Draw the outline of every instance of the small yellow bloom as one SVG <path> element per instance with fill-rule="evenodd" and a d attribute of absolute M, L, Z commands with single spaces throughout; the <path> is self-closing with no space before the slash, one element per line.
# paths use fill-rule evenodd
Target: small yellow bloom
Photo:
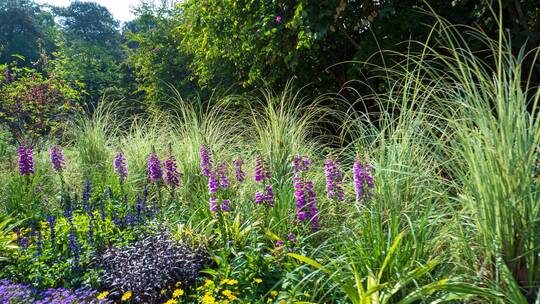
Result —
<path fill-rule="evenodd" d="M 237 297 L 233 294 L 231 290 L 225 290 L 221 293 L 225 296 L 230 300 L 233 301 L 237 299 Z"/>
<path fill-rule="evenodd" d="M 238 281 L 234 279 L 229 279 L 227 283 L 227 284 L 231 285 L 235 285 L 238 284 Z"/>
<path fill-rule="evenodd" d="M 270 293 L 271 297 L 276 297 L 278 294 L 278 292 L 274 290 L 273 289 Z"/>
<path fill-rule="evenodd" d="M 258 284 L 262 283 L 263 280 L 260 278 L 256 278 L 255 277 L 254 282 Z"/>
<path fill-rule="evenodd" d="M 179 280 L 175 285 L 175 287 L 179 287 L 181 284 L 181 283 Z"/>
<path fill-rule="evenodd" d="M 212 295 L 210 291 L 208 291 L 208 293 L 207 291 L 203 297 L 202 296 L 201 303 L 206 304 L 214 304 L 216 303 L 215 299 Z"/>
<path fill-rule="evenodd" d="M 173 298 L 177 298 L 183 295 L 184 295 L 184 290 L 180 289 L 175 289 L 177 290 L 174 290 L 173 294 Z"/>
<path fill-rule="evenodd" d="M 288 303 L 284 300 L 280 300 L 278 304 L 286 304 Z"/>
<path fill-rule="evenodd" d="M 169 299 L 169 300 L 164 303 L 166 304 L 178 304 L 178 301 L 174 299 Z"/>
<path fill-rule="evenodd" d="M 304 292 L 304 296 L 309 297 L 311 296 L 308 292 Z"/>
<path fill-rule="evenodd" d="M 209 286 L 214 284 L 215 283 L 211 280 L 207 279 L 206 281 L 205 279 L 205 283 L 204 286 Z"/>
<path fill-rule="evenodd" d="M 121 300 L 123 301 L 127 301 L 128 300 L 132 297 L 132 292 L 130 291 L 126 291 L 128 292 L 125 292 L 122 296 Z"/>
<path fill-rule="evenodd" d="M 101 293 L 97 296 L 98 301 L 99 300 L 101 300 L 107 297 L 109 293 L 108 291 L 105 291 Z"/>

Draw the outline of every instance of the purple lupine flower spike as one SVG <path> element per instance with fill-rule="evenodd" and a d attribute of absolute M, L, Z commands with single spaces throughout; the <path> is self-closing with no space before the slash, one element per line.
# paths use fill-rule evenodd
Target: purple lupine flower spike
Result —
<path fill-rule="evenodd" d="M 151 153 L 149 156 L 147 166 L 147 175 L 150 181 L 153 182 L 157 182 L 162 180 L 163 176 L 163 172 L 160 159 L 158 157 L 156 153 Z"/>
<path fill-rule="evenodd" d="M 353 178 L 354 188 L 356 196 L 356 201 L 358 204 L 361 200 L 363 196 L 363 167 L 361 163 L 357 160 L 353 165 Z"/>
<path fill-rule="evenodd" d="M 272 187 L 270 184 L 267 184 L 266 187 L 266 193 L 265 200 L 270 207 L 273 207 L 274 203 L 274 195 Z"/>
<path fill-rule="evenodd" d="M 336 199 L 339 201 L 344 201 L 344 193 L 343 182 L 344 174 L 339 165 L 339 161 L 328 158 L 325 163 L 326 188 L 327 194 L 328 199 Z"/>
<path fill-rule="evenodd" d="M 223 162 L 219 162 L 218 165 L 217 172 L 219 176 L 219 181 L 220 187 L 224 189 L 228 188 L 229 184 L 229 181 L 227 175 L 227 168 L 225 163 Z"/>
<path fill-rule="evenodd" d="M 50 157 L 52 165 L 52 167 L 55 172 L 62 172 L 65 166 L 65 161 L 63 151 L 61 147 L 57 146 L 51 146 L 50 151 Z"/>
<path fill-rule="evenodd" d="M 254 177 L 255 181 L 260 183 L 264 178 L 263 171 L 264 170 L 263 167 L 262 160 L 260 156 L 257 156 L 255 166 L 255 172 Z"/>
<path fill-rule="evenodd" d="M 316 206 L 316 195 L 313 189 L 313 184 L 311 181 L 307 181 L 305 185 L 306 190 L 308 198 L 307 200 L 307 204 L 310 220 L 310 224 L 312 228 L 314 231 L 319 229 L 318 223 L 319 221 L 319 215 L 318 210 Z"/>
<path fill-rule="evenodd" d="M 211 169 L 209 172 L 209 176 L 208 183 L 209 194 L 211 194 L 215 193 L 219 189 L 220 185 L 218 178 L 217 178 L 215 170 Z"/>
<path fill-rule="evenodd" d="M 18 149 L 18 158 L 20 174 L 21 176 L 28 175 L 33 175 L 35 171 L 34 172 L 34 168 L 33 153 L 31 148 L 27 146 L 21 145 Z"/>
<path fill-rule="evenodd" d="M 209 176 L 211 168 L 212 168 L 212 162 L 210 152 L 207 146 L 202 144 L 199 150 L 200 161 L 201 173 L 204 176 Z"/>
<path fill-rule="evenodd" d="M 293 243 L 297 243 L 297 240 L 294 234 L 292 232 L 288 234 L 288 239 Z"/>
<path fill-rule="evenodd" d="M 261 204 L 264 202 L 264 198 L 265 198 L 263 193 L 261 192 L 263 191 L 257 191 L 255 195 L 255 200 L 256 204 L 260 205 Z"/>
<path fill-rule="evenodd" d="M 374 188 L 374 180 L 371 174 L 371 166 L 368 164 L 362 164 L 359 159 L 359 157 L 357 157 L 355 162 L 353 166 L 353 176 L 354 186 L 356 197 L 356 202 L 359 203 L 364 199 L 367 204 L 370 197 L 370 190 L 368 189 Z"/>
<path fill-rule="evenodd" d="M 217 212 L 218 208 L 217 202 L 218 204 L 218 199 L 216 198 L 210 198 L 209 203 L 210 207 L 210 211 L 213 213 Z"/>
<path fill-rule="evenodd" d="M 232 163 L 234 163 L 235 171 L 235 177 L 237 181 L 241 183 L 244 182 L 245 178 L 245 173 L 242 168 L 243 163 L 244 163 L 242 159 L 237 159 Z"/>
<path fill-rule="evenodd" d="M 114 172 L 118 175 L 121 180 L 125 180 L 126 179 L 128 175 L 127 162 L 125 155 L 122 151 L 119 151 L 115 153 L 114 164 Z"/>
<path fill-rule="evenodd" d="M 306 201 L 304 190 L 304 184 L 302 180 L 298 180 L 294 182 L 294 186 L 295 192 L 294 191 L 295 200 L 295 204 L 298 222 L 302 222 L 306 220 L 308 216 L 305 209 Z"/>
<path fill-rule="evenodd" d="M 230 206 L 230 202 L 231 203 L 229 199 L 224 199 L 220 207 L 223 212 L 230 212 L 231 210 L 229 204 Z"/>
<path fill-rule="evenodd" d="M 176 158 L 172 155 L 170 155 L 168 159 L 165 161 L 165 165 L 166 179 L 167 184 L 173 187 L 178 187 L 180 184 L 180 180 L 179 178 L 180 174 L 177 168 Z"/>
<path fill-rule="evenodd" d="M 316 206 L 316 195 L 313 189 L 313 182 L 305 179 L 302 175 L 310 170 L 311 161 L 306 157 L 296 156 L 293 160 L 292 165 L 294 177 L 293 177 L 295 193 L 294 191 L 297 217 L 298 223 L 306 222 L 310 223 L 312 230 L 318 230 L 319 228 L 318 224 L 319 218 L 318 210 Z"/>

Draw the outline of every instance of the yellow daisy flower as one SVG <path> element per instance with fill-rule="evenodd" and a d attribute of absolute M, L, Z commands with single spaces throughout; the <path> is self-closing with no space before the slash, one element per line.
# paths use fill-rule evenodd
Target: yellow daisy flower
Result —
<path fill-rule="evenodd" d="M 255 278 L 254 281 L 255 283 L 259 284 L 263 282 L 264 281 L 260 278 Z"/>
<path fill-rule="evenodd" d="M 273 290 L 270 292 L 270 296 L 272 297 L 276 297 L 278 294 L 279 293 L 275 290 Z"/>
<path fill-rule="evenodd" d="M 201 303 L 206 304 L 214 304 L 216 303 L 215 299 L 212 295 L 210 291 L 208 293 L 207 291 L 203 297 L 202 296 Z"/>
<path fill-rule="evenodd" d="M 101 293 L 97 296 L 98 301 L 99 300 L 101 300 L 107 297 L 109 293 L 108 291 L 105 291 Z"/>
<path fill-rule="evenodd" d="M 178 304 L 178 301 L 174 299 L 170 299 L 163 304 Z"/>
<path fill-rule="evenodd" d="M 126 291 L 128 292 L 125 292 L 122 296 L 121 300 L 123 301 L 127 301 L 128 300 L 132 297 L 132 292 L 130 291 Z"/>
<path fill-rule="evenodd" d="M 237 297 L 233 294 L 231 290 L 225 290 L 221 293 L 225 296 L 230 300 L 233 301 L 237 299 Z"/>
<path fill-rule="evenodd" d="M 177 298 L 183 295 L 184 295 L 184 290 L 180 289 L 176 289 L 175 291 L 174 289 L 173 296 L 175 298 Z"/>

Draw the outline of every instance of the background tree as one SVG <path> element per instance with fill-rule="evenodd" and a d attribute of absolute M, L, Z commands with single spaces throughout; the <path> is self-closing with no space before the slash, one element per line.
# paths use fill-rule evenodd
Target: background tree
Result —
<path fill-rule="evenodd" d="M 164 3 L 163 5 L 143 4 L 136 10 L 137 18 L 125 24 L 123 32 L 125 37 L 124 47 L 128 56 L 124 65 L 134 73 L 134 91 L 143 95 L 144 102 L 152 107 L 165 108 L 170 105 L 168 101 L 172 93 L 171 87 L 175 88 L 185 97 L 192 97 L 201 91 L 193 80 L 195 76 L 189 67 L 192 61 L 192 57 L 182 45 L 182 33 L 175 29 L 180 22 L 173 16 L 174 8 Z"/>
<path fill-rule="evenodd" d="M 19 55 L 25 58 L 19 63 L 28 65 L 38 60 L 40 56 L 40 49 L 43 48 L 48 52 L 54 51 L 55 47 L 54 40 L 57 33 L 53 16 L 48 12 L 44 11 L 41 7 L 31 0 L 5 0 L 0 2 L 0 63 L 9 63 L 15 59 L 12 55 Z"/>
<path fill-rule="evenodd" d="M 96 3 L 75 1 L 65 8 L 56 8 L 55 11 L 58 16 L 62 30 L 62 36 L 59 40 L 59 50 L 56 54 L 62 62 L 58 66 L 69 81 L 76 81 L 84 84 L 84 104 L 87 109 L 92 109 L 104 94 L 113 94 L 119 92 L 120 71 L 119 66 L 123 58 L 119 28 L 119 24 L 105 7 Z"/>

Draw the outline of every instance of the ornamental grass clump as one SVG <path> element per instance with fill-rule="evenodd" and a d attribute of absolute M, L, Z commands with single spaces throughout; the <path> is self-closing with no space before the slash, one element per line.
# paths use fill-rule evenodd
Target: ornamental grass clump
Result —
<path fill-rule="evenodd" d="M 157 234 L 144 237 L 135 243 L 119 248 L 114 247 L 106 251 L 101 258 L 100 265 L 104 272 L 103 277 L 103 282 L 110 292 L 110 297 L 119 300 L 124 293 L 131 292 L 131 303 L 157 303 L 166 298 L 159 292 L 173 286 L 178 282 L 182 282 L 182 286 L 189 286 L 197 279 L 207 259 L 207 254 L 204 248 L 199 246 L 192 246 L 173 240 L 167 232 L 158 232 Z"/>

